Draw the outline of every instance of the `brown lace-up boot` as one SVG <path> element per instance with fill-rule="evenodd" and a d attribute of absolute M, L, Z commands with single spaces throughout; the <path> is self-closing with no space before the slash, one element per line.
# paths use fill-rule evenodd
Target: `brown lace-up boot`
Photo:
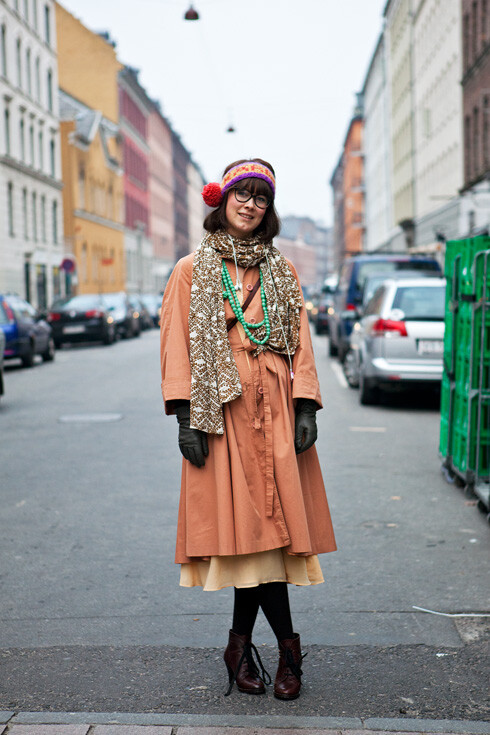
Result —
<path fill-rule="evenodd" d="M 274 696 L 279 699 L 286 700 L 296 699 L 300 695 L 302 670 L 301 665 L 302 659 L 300 639 L 299 634 L 294 634 L 294 638 L 279 641 L 279 664 L 274 685 Z"/>
<path fill-rule="evenodd" d="M 269 675 L 264 668 L 256 648 L 251 642 L 251 636 L 239 635 L 230 630 L 229 633 L 229 641 L 224 654 L 224 659 L 229 675 L 229 687 L 225 696 L 228 696 L 231 692 L 235 681 L 239 691 L 249 694 L 264 694 L 266 690 L 264 682 L 270 684 L 271 680 Z M 261 675 L 253 657 L 254 652 L 261 670 Z"/>

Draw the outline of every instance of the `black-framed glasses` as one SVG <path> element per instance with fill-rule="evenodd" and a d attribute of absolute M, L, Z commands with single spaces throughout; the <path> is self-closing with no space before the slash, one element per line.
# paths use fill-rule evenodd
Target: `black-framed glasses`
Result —
<path fill-rule="evenodd" d="M 254 195 L 246 189 L 242 189 L 234 188 L 234 192 L 236 200 L 241 203 L 244 203 L 248 201 L 252 198 L 256 207 L 260 209 L 266 209 L 270 204 L 270 200 L 266 196 L 262 195 Z"/>

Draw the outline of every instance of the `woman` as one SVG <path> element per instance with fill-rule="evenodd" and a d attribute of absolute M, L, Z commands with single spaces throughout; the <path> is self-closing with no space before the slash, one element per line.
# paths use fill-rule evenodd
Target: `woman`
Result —
<path fill-rule="evenodd" d="M 316 411 L 322 406 L 306 314 L 296 271 L 271 243 L 281 227 L 274 207 L 275 175 L 271 165 L 261 159 L 235 161 L 226 168 L 221 184 L 208 184 L 203 191 L 204 202 L 215 208 L 204 220 L 205 235 L 197 251 L 178 261 L 164 293 L 161 323 L 162 390 L 166 414 L 176 414 L 179 425 L 179 446 L 184 458 L 177 535 L 176 562 L 181 564 L 180 585 L 213 590 L 234 586 L 233 620 L 224 657 L 229 676 L 229 694 L 235 681 L 240 691 L 260 695 L 270 681 L 250 637 L 260 606 L 279 641 L 279 663 L 273 691 L 277 699 L 294 699 L 300 695 L 302 654 L 299 635 L 293 631 L 286 584 L 307 585 L 324 582 L 317 554 L 335 550 L 335 542 L 316 449 Z M 256 666 L 252 652 L 257 656 L 261 674 Z"/>

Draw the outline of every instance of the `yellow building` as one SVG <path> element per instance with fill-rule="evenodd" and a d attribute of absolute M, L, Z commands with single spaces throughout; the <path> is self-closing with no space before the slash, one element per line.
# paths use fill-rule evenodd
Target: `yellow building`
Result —
<path fill-rule="evenodd" d="M 118 73 L 121 67 L 110 41 L 90 31 L 56 2 L 56 17 L 59 71 L 64 228 L 67 251 L 74 256 L 77 267 L 74 282 L 77 293 L 111 292 L 124 290 L 125 282 L 123 187 L 123 174 L 121 164 L 121 151 L 118 135 Z"/>

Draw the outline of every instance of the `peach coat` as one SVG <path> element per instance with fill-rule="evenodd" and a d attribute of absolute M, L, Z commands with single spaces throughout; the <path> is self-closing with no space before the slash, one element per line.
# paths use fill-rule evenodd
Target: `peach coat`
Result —
<path fill-rule="evenodd" d="M 225 431 L 223 435 L 208 434 L 209 454 L 203 467 L 199 469 L 183 458 L 175 562 L 182 563 L 224 555 L 249 554 L 284 547 L 289 554 L 305 556 L 336 550 L 336 546 L 321 472 L 315 446 L 296 456 L 294 445 L 294 400 L 300 397 L 312 399 L 321 407 L 321 399 L 305 307 L 301 308 L 300 344 L 293 357 L 294 379 L 291 383 L 288 358 L 268 350 L 253 357 L 254 346 L 235 325 L 228 335 L 241 380 L 242 396 L 223 406 Z M 190 399 L 189 327 L 188 321 L 194 252 L 176 263 L 163 297 L 161 324 L 161 347 L 162 393 L 167 414 L 173 413 L 172 400 Z M 247 321 L 264 319 L 259 292 L 254 297 L 246 312 Z M 244 299 L 259 277 L 259 267 L 246 269 L 243 278 Z M 224 309 L 228 321 L 235 317 L 227 300 Z M 234 263 L 227 262 L 230 275 L 235 279 Z"/>

